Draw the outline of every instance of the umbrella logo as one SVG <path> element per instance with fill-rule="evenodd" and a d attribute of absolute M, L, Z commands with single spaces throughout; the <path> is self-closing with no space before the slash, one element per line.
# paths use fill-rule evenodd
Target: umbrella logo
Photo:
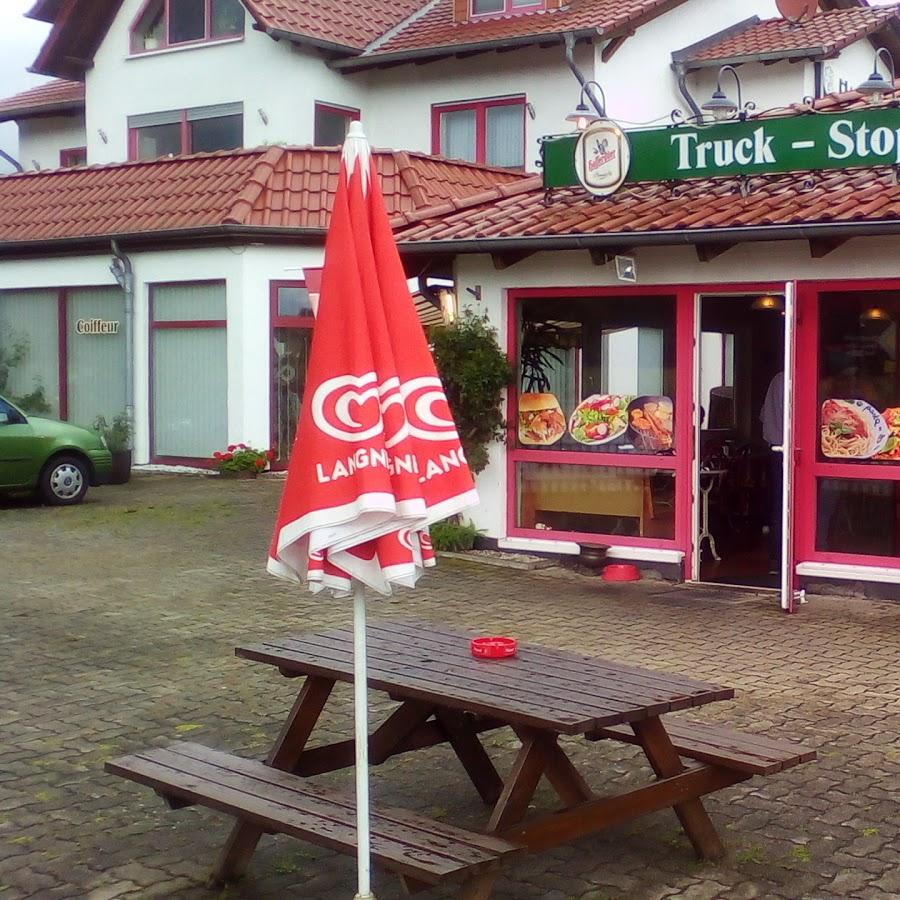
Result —
<path fill-rule="evenodd" d="M 389 449 L 410 436 L 429 441 L 448 441 L 458 438 L 440 380 L 435 376 L 424 376 L 404 382 L 393 376 L 378 386 L 375 372 L 370 372 L 360 376 L 338 376 L 322 382 L 313 394 L 311 406 L 312 418 L 322 432 L 338 440 L 349 443 L 362 443 L 384 433 L 384 446 Z"/>

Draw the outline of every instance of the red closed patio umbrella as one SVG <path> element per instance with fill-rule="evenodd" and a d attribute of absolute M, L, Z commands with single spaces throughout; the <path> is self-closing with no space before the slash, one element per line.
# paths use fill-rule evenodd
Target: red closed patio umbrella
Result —
<path fill-rule="evenodd" d="M 370 898 L 369 858 L 365 621 L 364 587 L 388 596 L 396 585 L 413 587 L 434 558 L 427 532 L 429 524 L 477 504 L 477 496 L 447 401 L 417 316 L 387 216 L 374 162 L 359 122 L 353 122 L 344 146 L 339 182 L 326 241 L 324 267 L 303 403 L 268 560 L 270 573 L 306 583 L 313 592 L 326 590 L 338 597 L 354 596 L 356 775 L 359 870 L 358 898 Z"/>

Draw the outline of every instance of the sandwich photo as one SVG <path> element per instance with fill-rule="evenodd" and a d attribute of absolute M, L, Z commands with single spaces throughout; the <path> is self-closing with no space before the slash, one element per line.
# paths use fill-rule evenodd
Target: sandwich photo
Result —
<path fill-rule="evenodd" d="M 555 395 L 551 393 L 522 393 L 519 398 L 519 417 L 518 426 L 519 442 L 525 445 L 548 446 L 560 440 L 566 430 L 566 421 L 561 407 Z"/>

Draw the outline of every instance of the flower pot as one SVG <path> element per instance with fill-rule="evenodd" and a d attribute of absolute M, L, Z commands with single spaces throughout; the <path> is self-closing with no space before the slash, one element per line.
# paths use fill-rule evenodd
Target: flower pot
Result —
<path fill-rule="evenodd" d="M 125 484 L 129 482 L 131 473 L 132 463 L 132 450 L 116 450 L 111 452 L 112 460 L 112 464 L 109 483 L 116 485 Z"/>
<path fill-rule="evenodd" d="M 608 546 L 599 544 L 597 545 L 582 545 L 579 556 L 579 563 L 584 566 L 595 571 L 599 570 L 605 565 Z"/>

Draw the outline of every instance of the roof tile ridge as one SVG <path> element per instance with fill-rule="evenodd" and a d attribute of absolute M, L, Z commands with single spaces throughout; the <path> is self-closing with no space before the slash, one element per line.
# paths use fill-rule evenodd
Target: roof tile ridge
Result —
<path fill-rule="evenodd" d="M 427 0 L 421 7 L 410 14 L 363 47 L 359 55 L 363 56 L 376 51 L 398 34 L 433 10 L 443 0 Z"/>
<path fill-rule="evenodd" d="M 406 151 L 401 150 L 393 152 L 393 154 L 401 179 L 408 189 L 414 206 L 417 210 L 428 205 L 428 196 L 419 176 L 412 163 L 409 155 Z"/>
<path fill-rule="evenodd" d="M 410 212 L 402 213 L 392 218 L 391 224 L 394 228 L 404 225 L 412 224 L 430 218 L 461 211 L 496 200 L 506 199 L 512 196 L 532 191 L 544 183 L 541 174 L 535 174 L 519 181 L 501 185 L 497 185 L 487 190 L 459 199 L 453 198 L 432 206 Z"/>
<path fill-rule="evenodd" d="M 263 153 L 250 173 L 244 186 L 238 194 L 231 207 L 222 220 L 222 224 L 243 224 L 259 198 L 265 190 L 277 164 L 287 155 L 288 151 L 278 145 L 269 148 Z"/>

